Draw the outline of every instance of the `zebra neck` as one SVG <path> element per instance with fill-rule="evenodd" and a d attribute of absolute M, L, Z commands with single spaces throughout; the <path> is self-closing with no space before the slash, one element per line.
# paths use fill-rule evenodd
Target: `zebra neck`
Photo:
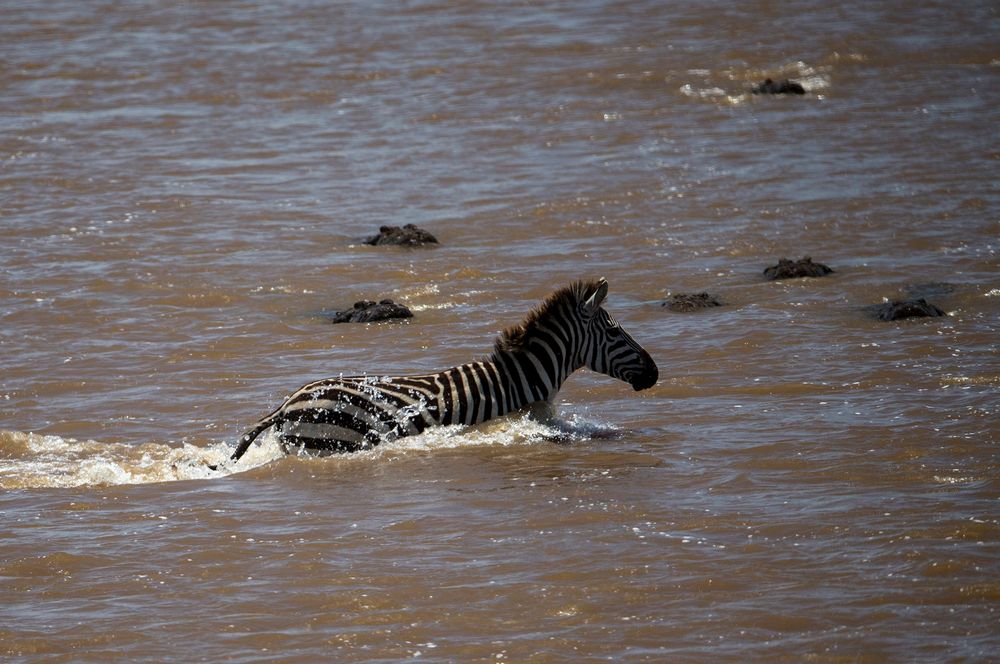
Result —
<path fill-rule="evenodd" d="M 513 412 L 535 402 L 552 400 L 569 374 L 577 367 L 570 367 L 558 362 L 548 353 L 536 352 L 530 349 L 495 351 L 491 359 L 499 378 L 499 386 L 509 406 L 505 412 Z"/>
<path fill-rule="evenodd" d="M 434 375 L 433 379 L 437 387 L 437 408 L 433 420 L 440 424 L 477 424 L 521 409 L 533 403 L 551 400 L 575 367 L 557 363 L 553 354 L 519 349 L 515 350 L 496 350 L 488 360 L 464 364 Z"/>

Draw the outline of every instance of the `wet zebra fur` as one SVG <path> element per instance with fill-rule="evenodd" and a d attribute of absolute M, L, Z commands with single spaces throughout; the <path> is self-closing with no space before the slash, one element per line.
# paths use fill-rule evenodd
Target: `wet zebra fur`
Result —
<path fill-rule="evenodd" d="M 629 383 L 637 392 L 655 385 L 659 371 L 651 356 L 601 307 L 609 288 L 605 279 L 587 282 L 580 281 L 554 292 L 519 324 L 500 333 L 490 357 L 432 374 L 391 377 L 357 376 L 330 378 L 306 384 L 286 399 L 284 403 L 245 432 L 230 460 L 239 460 L 258 436 L 272 426 L 276 427 L 285 452 L 298 447 L 320 452 L 349 452 L 369 448 L 383 441 L 419 433 L 429 426 L 480 423 L 521 409 L 534 402 L 551 400 L 569 375 L 583 366 Z"/>

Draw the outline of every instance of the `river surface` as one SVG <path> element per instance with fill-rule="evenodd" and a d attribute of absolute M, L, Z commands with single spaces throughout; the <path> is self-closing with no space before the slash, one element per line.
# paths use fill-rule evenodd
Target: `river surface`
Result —
<path fill-rule="evenodd" d="M 995 1 L 603 2 L 87 2 L 4 2 L 0 36 L 0 657 L 9 662 L 335 662 L 995 661 L 1000 646 L 1000 19 Z M 306 381 L 339 374 L 393 375 L 442 369 L 487 355 L 495 337 L 560 285 L 602 275 L 611 283 L 606 307 L 658 361 L 661 381 L 645 392 L 586 370 L 568 380 L 549 419 L 518 414 L 473 428 L 442 428 L 363 452 L 326 458 L 283 457 L 270 433 L 235 468 L 213 473 L 246 428 Z M 333 326 L 321 314 L 382 297 L 406 304 L 416 313 L 409 322 Z M 438 236 L 440 247 L 412 249 L 364 245 L 380 226 L 416 223 Z M 882 322 L 868 307 L 903 297 L 924 297 L 948 316 Z M 764 267 L 808 255 L 835 270 L 824 278 L 766 281 Z M 726 306 L 685 314 L 660 306 L 672 293 L 714 293 Z M 799 81 L 805 96 L 756 96 L 748 90 L 767 77 Z"/>

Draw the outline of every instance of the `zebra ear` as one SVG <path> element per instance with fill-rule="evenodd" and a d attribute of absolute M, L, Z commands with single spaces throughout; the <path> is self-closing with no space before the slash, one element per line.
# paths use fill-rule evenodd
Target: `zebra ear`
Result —
<path fill-rule="evenodd" d="M 594 312 L 600 306 L 607 296 L 608 290 L 608 284 L 605 278 L 601 277 L 598 281 L 596 287 L 592 291 L 588 291 L 587 299 L 584 302 L 584 308 L 590 312 Z"/>

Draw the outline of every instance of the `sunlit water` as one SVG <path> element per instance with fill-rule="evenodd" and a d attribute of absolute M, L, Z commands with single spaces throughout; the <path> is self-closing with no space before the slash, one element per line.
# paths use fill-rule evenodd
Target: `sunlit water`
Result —
<path fill-rule="evenodd" d="M 999 649 L 998 452 L 999 191 L 1000 19 L 992 3 L 637 3 L 486 3 L 15 4 L 0 20 L 0 364 L 0 653 L 14 661 L 402 661 L 990 661 Z M 236 465 L 222 465 L 243 431 L 301 384 L 326 375 L 424 373 L 487 355 L 495 337 L 560 285 L 602 275 L 612 284 L 607 307 L 658 361 L 662 381 L 645 393 L 585 371 L 569 380 L 548 418 L 517 414 L 477 427 L 436 429 L 356 454 L 314 458 L 284 455 L 269 433 Z M 387 296 L 416 312 L 408 323 L 331 326 L 320 313 Z M 382 224 L 426 226 L 442 246 L 413 250 L 362 244 Z M 867 307 L 901 297 L 924 297 L 949 313 L 941 318 L 878 322 Z M 836 270 L 822 279 L 765 282 L 764 267 L 806 254 Z M 670 293 L 713 292 L 726 306 L 680 315 L 660 306 Z M 766 77 L 797 79 L 808 91 L 803 97 L 756 97 L 749 88 Z"/>

